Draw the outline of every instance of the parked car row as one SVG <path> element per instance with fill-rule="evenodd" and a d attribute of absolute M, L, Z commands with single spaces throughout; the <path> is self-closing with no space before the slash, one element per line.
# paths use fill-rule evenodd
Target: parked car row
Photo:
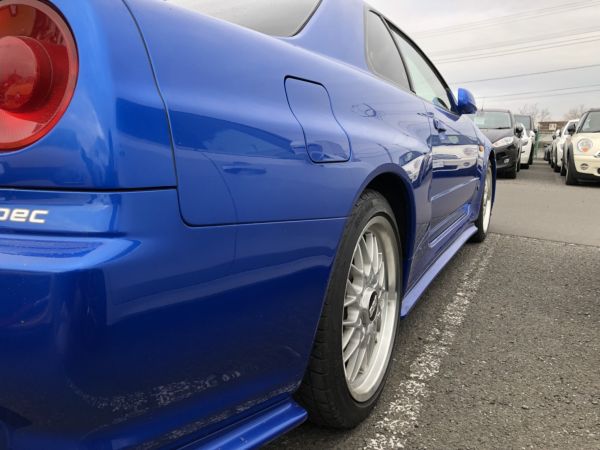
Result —
<path fill-rule="evenodd" d="M 565 184 L 570 185 L 576 185 L 582 182 L 600 182 L 600 109 L 593 109 L 586 112 L 581 119 L 570 120 L 562 130 L 557 130 L 553 136 L 553 143 L 547 150 L 547 160 L 554 171 L 565 177 Z"/>
<path fill-rule="evenodd" d="M 492 143 L 496 153 L 496 164 L 498 175 L 503 175 L 508 178 L 515 179 L 522 168 L 527 170 L 533 162 L 536 134 L 532 117 L 525 115 L 513 115 L 510 110 L 496 109 L 487 109 L 478 111 L 473 117 L 475 123 L 484 134 Z"/>

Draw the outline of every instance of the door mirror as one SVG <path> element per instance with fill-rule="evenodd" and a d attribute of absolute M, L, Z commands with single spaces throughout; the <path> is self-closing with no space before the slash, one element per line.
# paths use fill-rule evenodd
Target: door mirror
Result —
<path fill-rule="evenodd" d="M 567 133 L 570 135 L 572 135 L 576 134 L 577 128 L 575 123 L 570 123 L 567 129 Z"/>
<path fill-rule="evenodd" d="M 555 140 L 557 138 L 557 134 L 555 131 L 552 135 L 552 139 Z"/>
<path fill-rule="evenodd" d="M 475 99 L 472 93 L 465 89 L 459 88 L 458 93 L 457 112 L 462 115 L 465 114 L 472 114 L 476 113 L 478 109 L 476 103 Z"/>
<path fill-rule="evenodd" d="M 520 138 L 522 138 L 524 131 L 524 125 L 520 123 L 517 123 L 515 129 L 515 135 Z"/>

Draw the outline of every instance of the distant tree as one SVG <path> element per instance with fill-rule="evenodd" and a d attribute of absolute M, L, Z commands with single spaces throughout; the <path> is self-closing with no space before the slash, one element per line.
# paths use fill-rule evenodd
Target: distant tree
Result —
<path fill-rule="evenodd" d="M 547 121 L 550 117 L 550 111 L 546 108 L 541 109 L 538 104 L 527 104 L 522 106 L 519 110 L 519 114 L 532 116 L 534 118 L 534 122 L 537 123 Z"/>
<path fill-rule="evenodd" d="M 565 116 L 565 119 L 568 120 L 577 119 L 581 118 L 586 111 L 586 107 L 582 104 L 569 110 Z"/>

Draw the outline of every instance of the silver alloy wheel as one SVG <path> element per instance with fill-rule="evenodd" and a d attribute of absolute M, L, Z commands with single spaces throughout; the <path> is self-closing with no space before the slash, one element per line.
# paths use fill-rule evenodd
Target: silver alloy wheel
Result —
<path fill-rule="evenodd" d="M 492 208 L 492 184 L 493 178 L 491 168 L 488 168 L 484 185 L 484 190 L 482 199 L 483 205 L 483 232 L 487 233 L 489 226 L 491 218 Z"/>
<path fill-rule="evenodd" d="M 386 373 L 394 343 L 399 313 L 398 282 L 399 264 L 399 251 L 396 235 L 390 222 L 382 216 L 372 218 L 362 232 L 356 245 L 346 283 L 342 332 L 342 354 L 347 385 L 352 396 L 358 402 L 368 401 L 377 391 Z"/>

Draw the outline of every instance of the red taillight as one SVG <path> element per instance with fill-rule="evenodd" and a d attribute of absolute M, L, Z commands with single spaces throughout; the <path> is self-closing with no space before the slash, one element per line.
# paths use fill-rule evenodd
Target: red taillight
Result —
<path fill-rule="evenodd" d="M 70 103 L 75 88 L 78 72 L 78 61 L 76 45 L 72 33 L 63 18 L 47 4 L 37 0 L 5 0 L 0 3 L 0 152 L 16 150 L 32 144 L 47 134 L 61 118 Z"/>

